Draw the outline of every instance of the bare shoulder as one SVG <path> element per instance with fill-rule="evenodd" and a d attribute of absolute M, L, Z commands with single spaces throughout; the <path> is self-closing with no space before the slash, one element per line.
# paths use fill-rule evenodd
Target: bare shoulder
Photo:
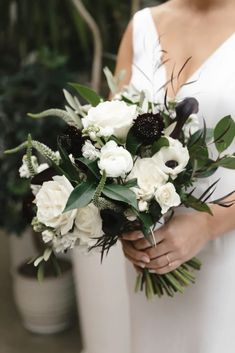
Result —
<path fill-rule="evenodd" d="M 164 19 L 169 18 L 174 15 L 177 9 L 173 2 L 171 1 L 166 1 L 168 2 L 155 6 L 151 7 L 151 12 L 154 20 L 158 21 L 160 19 Z"/>

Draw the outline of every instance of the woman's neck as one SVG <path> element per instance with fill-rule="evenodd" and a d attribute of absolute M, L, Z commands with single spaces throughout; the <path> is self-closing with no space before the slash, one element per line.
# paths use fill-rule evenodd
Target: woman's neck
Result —
<path fill-rule="evenodd" d="M 234 0 L 172 0 L 176 3 L 177 3 L 182 6 L 186 7 L 190 7 L 194 9 L 199 11 L 215 9 L 222 8 L 232 5 L 234 5 Z"/>

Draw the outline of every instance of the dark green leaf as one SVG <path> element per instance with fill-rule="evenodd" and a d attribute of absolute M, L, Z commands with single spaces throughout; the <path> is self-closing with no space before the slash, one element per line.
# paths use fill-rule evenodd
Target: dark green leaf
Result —
<path fill-rule="evenodd" d="M 84 207 L 88 205 L 92 200 L 94 196 L 96 188 L 96 185 L 92 183 L 88 182 L 84 182 L 76 187 L 71 193 L 65 208 L 64 212 L 66 212 L 75 209 Z"/>
<path fill-rule="evenodd" d="M 75 83 L 69 83 L 83 98 L 93 106 L 95 107 L 96 106 L 100 103 L 102 99 L 101 98 L 96 92 L 88 87 Z"/>
<path fill-rule="evenodd" d="M 227 116 L 225 117 L 219 121 L 214 130 L 214 139 L 215 145 L 219 153 L 223 152 L 225 150 L 230 146 L 234 139 L 235 135 L 235 123 L 231 116 Z"/>
<path fill-rule="evenodd" d="M 68 153 L 66 151 L 63 147 L 59 138 L 58 139 L 57 144 L 61 159 L 60 166 L 61 169 L 66 173 L 66 177 L 71 181 L 75 181 L 77 183 L 80 181 L 78 168 L 74 165 L 69 157 Z"/>
<path fill-rule="evenodd" d="M 159 152 L 162 147 L 168 147 L 169 145 L 169 140 L 165 137 L 161 137 L 161 138 L 154 142 L 153 146 L 152 147 L 152 155 L 157 154 L 155 153 Z"/>
<path fill-rule="evenodd" d="M 133 133 L 132 129 L 130 129 L 128 134 L 127 137 L 126 144 L 126 148 L 132 155 L 136 155 L 138 150 L 142 144 L 136 137 Z"/>
<path fill-rule="evenodd" d="M 77 159 L 75 159 L 79 161 L 87 167 L 94 176 L 98 179 L 102 178 L 101 177 L 100 171 L 99 169 L 96 161 L 92 161 L 88 159 L 82 157 Z"/>
<path fill-rule="evenodd" d="M 235 155 L 231 156 L 227 156 L 219 160 L 216 164 L 218 166 L 223 167 L 229 169 L 235 169 Z"/>
<path fill-rule="evenodd" d="M 205 212 L 210 214 L 213 215 L 211 210 L 209 206 L 205 203 L 202 202 L 192 195 L 186 195 L 186 197 L 184 197 L 182 201 L 183 203 L 186 207 L 190 207 L 196 210 L 201 212 Z"/>
<path fill-rule="evenodd" d="M 107 197 L 113 200 L 119 201 L 132 206 L 133 208 L 137 209 L 137 202 L 135 193 L 128 188 L 128 187 L 122 185 L 112 184 L 108 184 L 110 185 L 105 185 L 105 186 L 102 193 Z"/>

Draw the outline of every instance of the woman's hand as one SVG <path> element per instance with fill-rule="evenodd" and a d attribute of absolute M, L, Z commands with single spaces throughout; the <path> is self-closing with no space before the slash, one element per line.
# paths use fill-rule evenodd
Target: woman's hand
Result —
<path fill-rule="evenodd" d="M 206 244 L 211 238 L 210 222 L 208 217 L 212 217 L 207 214 L 202 212 L 192 212 L 194 213 L 176 215 L 167 223 L 155 232 L 154 234 L 157 245 L 153 247 L 150 244 L 143 236 L 140 232 L 133 232 L 129 234 L 124 234 L 122 238 L 123 250 L 126 257 L 134 264 L 136 268 L 147 268 L 153 270 L 159 274 L 165 274 L 177 268 L 183 263 L 194 257 Z"/>

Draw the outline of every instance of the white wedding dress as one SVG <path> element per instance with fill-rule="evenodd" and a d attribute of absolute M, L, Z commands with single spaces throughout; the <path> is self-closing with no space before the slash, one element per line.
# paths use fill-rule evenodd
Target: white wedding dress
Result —
<path fill-rule="evenodd" d="M 127 262 L 127 276 L 130 296 L 132 353 L 235 353 L 235 348 L 235 230 L 209 243 L 197 256 L 203 261 L 203 267 L 197 275 L 197 283 L 186 289 L 185 294 L 177 294 L 173 299 L 166 297 L 148 302 L 143 293 L 135 294 L 134 289 L 136 273 L 129 262 Z M 212 54 L 188 80 L 196 82 L 182 87 L 176 96 L 179 100 L 189 96 L 197 98 L 200 104 L 199 116 L 205 118 L 207 126 L 214 126 L 219 119 L 230 114 L 235 118 L 235 32 Z M 166 81 L 166 74 L 164 66 L 156 70 L 156 66 L 161 62 L 161 48 L 156 28 L 149 7 L 136 13 L 133 22 L 133 48 L 134 52 L 133 71 L 131 82 L 136 88 L 149 90 L 155 101 L 164 102 L 164 90 L 157 91 Z M 221 177 L 219 184 L 213 198 L 218 198 L 235 189 L 235 172 L 231 170 L 221 169 L 212 178 L 200 182 L 199 187 L 202 190 L 211 183 Z M 235 142 L 229 152 L 235 151 Z"/>

